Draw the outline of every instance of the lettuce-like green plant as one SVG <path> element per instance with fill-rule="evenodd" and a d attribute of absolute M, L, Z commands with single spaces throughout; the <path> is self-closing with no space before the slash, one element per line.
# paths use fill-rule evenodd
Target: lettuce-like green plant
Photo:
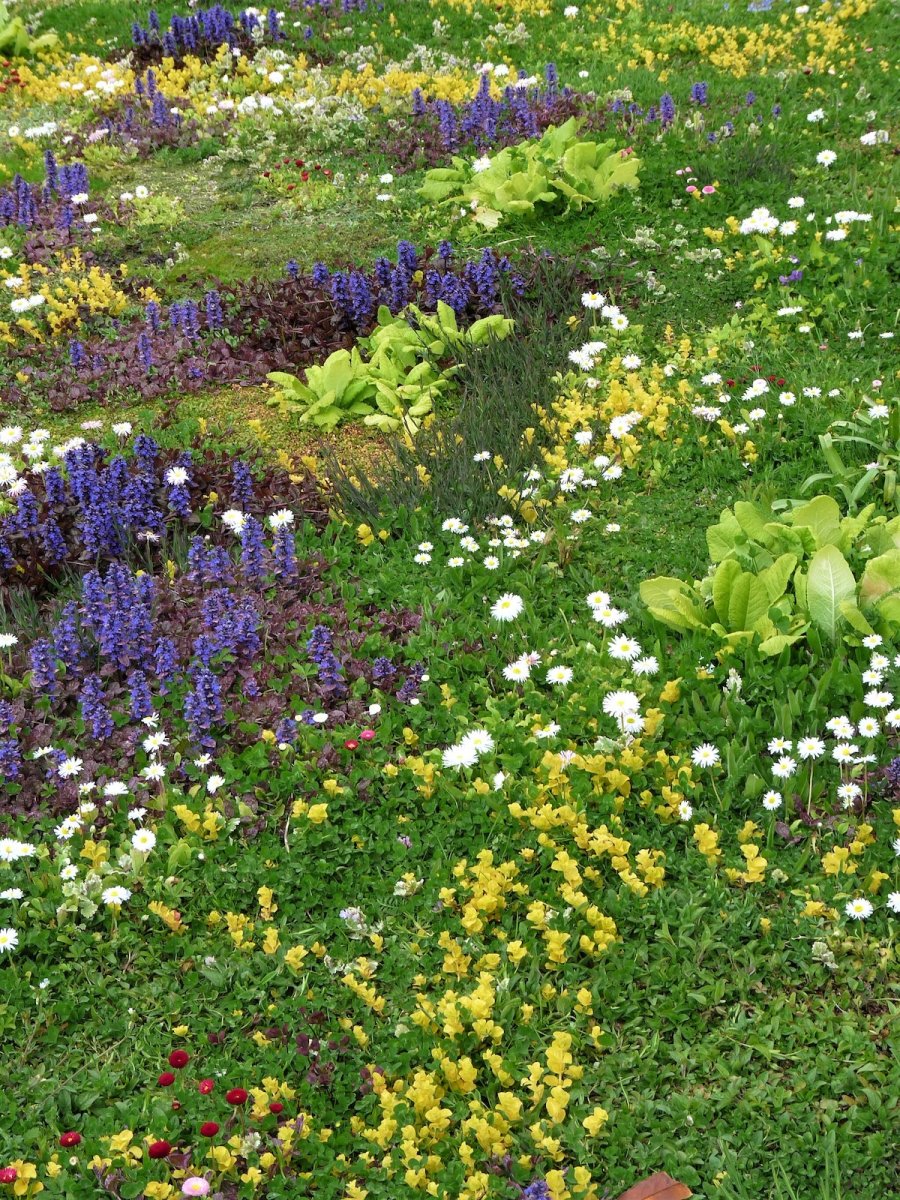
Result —
<path fill-rule="evenodd" d="M 339 350 L 330 355 L 323 364 L 306 368 L 306 382 L 286 372 L 272 372 L 266 377 L 280 389 L 271 402 L 284 413 L 299 414 L 299 424 L 311 424 L 328 432 L 344 419 L 355 418 L 384 432 L 416 433 L 423 419 L 432 412 L 437 398 L 451 389 L 458 365 L 443 360 L 467 347 L 481 345 L 491 338 L 507 338 L 515 322 L 498 314 L 478 320 L 466 329 L 460 329 L 453 308 L 440 301 L 435 315 L 426 314 L 412 304 L 403 316 L 394 317 L 384 305 L 378 311 L 378 324 L 370 337 L 362 339 L 351 351 Z"/>
<path fill-rule="evenodd" d="M 35 37 L 30 34 L 22 18 L 12 17 L 6 4 L 0 0 L 0 54 L 12 57 L 31 56 L 40 52 L 54 49 L 60 40 L 54 31 Z"/>
<path fill-rule="evenodd" d="M 712 564 L 705 578 L 689 583 L 674 577 L 655 577 L 641 584 L 641 597 L 653 617 L 679 632 L 704 631 L 733 646 L 756 642 L 762 655 L 774 655 L 805 637 L 812 628 L 831 643 L 851 629 L 862 635 L 874 632 L 873 623 L 888 631 L 900 627 L 900 518 L 874 517 L 874 504 L 855 515 L 842 515 L 836 500 L 824 494 L 778 515 L 746 501 L 722 512 L 719 522 L 707 529 L 707 543 Z"/>
<path fill-rule="evenodd" d="M 640 159 L 615 150 L 613 142 L 580 141 L 578 137 L 579 122 L 573 117 L 562 125 L 548 128 L 540 139 L 527 141 L 503 149 L 491 157 L 486 167 L 480 171 L 460 157 L 452 158 L 453 166 L 429 171 L 419 192 L 425 199 L 436 203 L 463 202 L 473 208 L 473 219 L 488 228 L 494 228 L 506 216 L 533 216 L 539 212 L 562 213 L 605 202 L 619 187 L 637 187 Z"/>

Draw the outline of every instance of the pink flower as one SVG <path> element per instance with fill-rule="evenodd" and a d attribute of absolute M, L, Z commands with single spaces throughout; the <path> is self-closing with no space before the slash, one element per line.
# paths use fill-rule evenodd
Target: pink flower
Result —
<path fill-rule="evenodd" d="M 695 185 L 688 185 L 685 190 L 688 194 L 692 194 L 696 193 L 698 189 L 697 189 Z"/>
<path fill-rule="evenodd" d="M 711 185 L 705 185 L 702 189 L 702 193 L 705 195 L 715 194 L 716 189 Z"/>
<path fill-rule="evenodd" d="M 182 1195 L 192 1197 L 201 1196 L 205 1196 L 209 1193 L 210 1185 L 206 1179 L 201 1177 L 190 1177 L 184 1180 L 181 1190 Z"/>

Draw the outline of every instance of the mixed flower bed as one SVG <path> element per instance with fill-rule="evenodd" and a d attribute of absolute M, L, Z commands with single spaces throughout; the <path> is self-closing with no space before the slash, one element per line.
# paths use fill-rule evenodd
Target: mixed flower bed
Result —
<path fill-rule="evenodd" d="M 58 2 L 40 14 L 0 13 L 0 493 L 0 1018 L 7 1085 L 0 1094 L 0 1197 L 249 1198 L 523 1200 L 880 1198 L 898 1192 L 894 973 L 900 900 L 900 437 L 893 301 L 896 174 L 886 5 L 880 0 L 663 9 L 635 0 L 613 3 L 319 0 L 272 9 Z"/>

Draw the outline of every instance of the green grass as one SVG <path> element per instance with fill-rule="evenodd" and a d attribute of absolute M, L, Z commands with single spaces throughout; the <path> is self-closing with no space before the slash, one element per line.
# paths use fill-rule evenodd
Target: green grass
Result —
<path fill-rule="evenodd" d="M 222 1089 L 272 1076 L 292 1082 L 315 1129 L 333 1128 L 332 1141 L 303 1141 L 303 1181 L 271 1179 L 266 1200 L 303 1194 L 343 1200 L 346 1173 L 366 1181 L 371 1200 L 407 1200 L 424 1194 L 362 1162 L 349 1118 L 381 1119 L 360 1072 L 376 1064 L 398 1079 L 471 1054 L 481 1074 L 476 1095 L 490 1106 L 500 1088 L 473 1033 L 422 1032 L 410 1019 L 415 991 L 435 1002 L 478 981 L 446 972 L 441 933 L 458 939 L 468 955 L 501 954 L 492 1016 L 505 1030 L 499 1044 L 516 1093 L 555 1033 L 572 1033 L 576 1078 L 564 1160 L 589 1164 L 598 1197 L 613 1197 L 644 1174 L 666 1169 L 703 1200 L 880 1200 L 899 1193 L 896 932 L 884 895 L 898 887 L 890 793 L 873 771 L 868 814 L 876 835 L 854 875 L 827 876 L 821 856 L 853 837 L 844 811 L 815 828 L 785 809 L 789 838 L 760 807 L 769 737 L 817 732 L 834 713 L 863 714 L 865 657 L 854 634 L 820 649 L 807 641 L 775 660 L 722 650 L 716 638 L 672 633 L 645 614 L 638 588 L 652 574 L 700 579 L 710 559 L 705 532 L 727 506 L 797 498 L 803 479 L 823 468 L 818 436 L 878 392 L 893 403 L 895 343 L 877 338 L 894 320 L 896 269 L 889 252 L 898 170 L 886 147 L 860 148 L 869 108 L 886 127 L 897 93 L 879 62 L 890 50 L 890 15 L 884 2 L 850 26 L 853 46 L 874 48 L 832 74 L 768 68 L 737 77 L 677 38 L 652 68 L 589 49 L 585 24 L 529 15 L 521 43 L 495 25 L 519 20 L 501 5 L 475 4 L 472 12 L 414 0 L 386 0 L 384 10 L 332 23 L 329 55 L 369 46 L 378 65 L 427 45 L 437 59 L 506 61 L 536 74 L 553 58 L 566 82 L 600 93 L 629 88 L 643 108 L 671 90 L 680 121 L 664 136 L 645 126 L 608 132 L 643 158 L 640 188 L 597 209 L 542 223 L 511 219 L 489 233 L 419 201 L 420 171 L 394 180 L 395 204 L 376 203 L 391 113 L 375 110 L 347 137 L 300 115 L 272 124 L 270 141 L 238 133 L 139 161 L 88 148 L 93 191 L 112 197 L 141 183 L 168 206 L 158 223 L 109 227 L 93 246 L 101 262 L 151 282 L 166 303 L 251 276 L 279 279 L 286 262 L 369 265 L 403 237 L 428 246 L 451 234 L 460 254 L 548 252 L 554 257 L 517 313 L 517 335 L 464 356 L 457 395 L 409 448 L 349 423 L 327 437 L 309 433 L 267 404 L 267 388 L 212 387 L 147 403 L 130 396 L 59 415 L 34 402 L 0 417 L 70 438 L 88 421 L 128 420 L 175 448 L 202 436 L 219 450 L 260 452 L 267 462 L 317 455 L 329 477 L 335 518 L 319 539 L 302 529 L 301 552 L 328 563 L 289 637 L 264 647 L 268 685 L 290 700 L 310 666 L 303 649 L 309 625 L 347 610 L 352 655 L 427 665 L 421 706 L 385 701 L 372 747 L 343 748 L 357 727 L 339 718 L 293 756 L 271 750 L 260 728 L 240 752 L 224 737 L 214 765 L 229 779 L 216 802 L 235 827 L 208 843 L 184 832 L 170 808 L 152 819 L 160 842 L 129 908 L 66 923 L 59 914 L 52 821 L 37 826 L 53 857 L 27 869 L 28 906 L 0 909 L 0 926 L 16 924 L 23 944 L 1 969 L 0 1026 L 7 1086 L 0 1095 L 0 1160 L 49 1160 L 64 1129 L 83 1129 L 90 1156 L 122 1128 L 190 1145 L 198 1121 L 223 1110 Z M 440 529 L 448 516 L 478 527 L 503 509 L 496 490 L 535 459 L 521 435 L 533 427 L 536 450 L 559 451 L 559 422 L 535 419 L 560 393 L 569 351 L 590 337 L 579 294 L 588 285 L 609 293 L 633 323 L 598 366 L 604 400 L 620 345 L 659 365 L 679 359 L 665 385 L 673 407 L 664 437 L 639 428 L 636 464 L 615 484 L 547 508 L 548 543 L 492 571 L 482 564 L 488 541 L 460 572 L 445 565 L 458 543 Z M 667 781 L 655 758 L 632 770 L 628 797 L 577 767 L 552 784 L 544 751 L 601 752 L 609 728 L 603 695 L 635 686 L 664 717 L 649 750 L 685 756 L 707 740 L 721 749 L 724 766 L 688 791 L 696 816 L 718 829 L 724 862 L 713 870 L 692 843 L 691 824 L 656 816 Z M 832 264 L 813 261 L 802 229 L 795 242 L 809 337 L 791 331 L 770 313 L 790 301 L 751 258 L 754 241 L 715 243 L 702 232 L 766 204 L 783 218 L 792 193 L 821 215 L 852 207 L 874 214 Z M 714 369 L 741 382 L 724 408 L 732 424 L 746 419 L 741 392 L 756 365 L 800 398 L 778 414 L 776 384 L 750 434 L 759 454 L 752 464 L 676 397 L 679 383 Z M 232 912 L 278 927 L 283 947 L 322 941 L 337 964 L 371 956 L 387 1016 L 372 1015 L 313 953 L 296 974 L 276 955 L 238 950 L 211 914 Z M 560 888 L 559 848 L 574 856 L 588 900 L 616 922 L 619 938 L 604 955 L 549 966 L 528 906 L 539 898 L 559 912 L 551 927 L 580 933 L 585 919 Z M 562 821 L 530 825 L 510 804 L 573 804 L 591 829 L 608 828 L 639 850 L 662 850 L 665 885 L 637 897 L 603 853 L 589 853 Z M 772 18 L 693 0 L 665 7 L 580 6 L 591 33 L 650 40 L 680 20 L 759 29 Z M 39 17 L 73 49 L 104 55 L 129 44 L 132 21 L 146 22 L 148 4 L 53 0 Z M 468 931 L 442 889 L 462 886 L 452 867 L 484 850 L 515 865 L 528 895 L 511 895 L 483 930 Z M 319 159 L 347 179 L 334 201 L 311 212 L 278 199 L 260 179 L 276 157 Z M 606 589 L 661 674 L 640 684 L 609 657 L 583 597 Z M 481 725 L 498 741 L 483 787 L 440 766 L 440 749 Z M 510 1200 L 554 1165 L 529 1139 L 530 1112 L 514 1139 L 513 1184 L 491 1162 L 490 1196 Z M 502 668 L 528 649 L 576 670 L 571 690 L 507 685 Z M 33 596 L 12 590 L 0 606 L 0 627 L 30 637 L 75 589 L 70 578 L 42 609 Z M 337 1065 L 334 1086 L 311 1082 L 296 1040 L 318 1009 Z M 445 1090 L 455 1120 L 437 1194 L 458 1197 L 465 1181 L 457 1152 L 468 1096 Z M 762 883 L 730 883 L 724 869 L 743 867 L 739 834 L 749 818 L 769 867 Z M 194 1055 L 179 1111 L 156 1081 L 174 1044 Z M 67 109 L 5 94 L 0 127 L 67 117 Z M 385 645 L 368 625 L 372 608 L 421 617 L 406 643 Z M 88 743 L 80 716 L 47 712 L 41 742 Z M 175 769 L 190 759 L 179 695 L 163 703 Z M 93 1175 L 67 1169 L 45 1194 L 79 1200 L 100 1194 Z M 355 905 L 383 925 L 384 945 L 352 937 L 339 911 Z M 328 825 L 286 824 L 291 802 L 330 800 Z M 703 78 L 711 90 L 704 128 L 685 128 L 689 87 Z M 507 589 L 527 599 L 523 621 L 504 627 L 487 614 Z M 0 139 L 4 170 L 39 180 L 43 164 Z M 878 907 L 870 923 L 845 921 L 841 908 L 854 894 L 870 894 Z M 189 928 L 176 936 L 145 909 L 152 898 L 180 911 Z M 611 1115 L 598 1137 L 584 1137 L 579 1118 L 595 1104 Z M 166 1165 L 144 1165 L 113 1192 L 128 1200 L 139 1177 L 163 1179 Z M 684 194 L 686 166 L 718 193 L 698 203 Z M 503 945 L 516 937 L 530 948 L 521 966 L 508 970 Z M 184 569 L 186 534 L 167 542 L 160 558 Z M 216 1078 L 214 1099 L 200 1101 L 191 1072 Z M 278 913 L 261 919 L 256 890 L 272 887 Z M 559 717 L 563 737 L 538 742 L 531 730 Z M 417 754 L 436 766 L 433 790 L 414 771 Z M 249 1200 L 252 1186 L 234 1180 L 215 1194 Z M 31 825 L 1 818 L 0 835 L 30 836 Z M 342 1048 L 348 1017 L 370 1040 Z M 404 899 L 394 885 L 411 871 L 422 890 Z M 365 548 L 356 536 L 360 521 L 386 536 Z M 836 909 L 838 918 L 799 915 L 814 900 Z M 840 155 L 830 172 L 814 165 L 823 144 Z M 246 713 L 233 701 L 223 725 L 238 731 Z M 878 743 L 881 766 L 898 751 L 894 734 Z M 829 111 L 824 133 L 805 119 L 820 104 Z M 504 469 L 472 461 L 482 449 L 504 457 Z M 595 513 L 584 527 L 568 519 L 582 501 Z M 726 691 L 728 667 L 739 671 L 742 693 Z M 877 866 L 888 882 L 869 893 L 868 873 Z M 423 543 L 434 543 L 431 563 L 412 561 Z M 667 680 L 680 682 L 677 700 L 660 697 Z M 754 299 L 763 300 L 770 317 L 754 324 Z M 803 766 L 784 798 L 806 788 Z M 158 4 L 163 23 L 184 4 Z M 736 135 L 708 141 L 730 119 Z M 283 1025 L 287 1038 L 254 1036 Z"/>

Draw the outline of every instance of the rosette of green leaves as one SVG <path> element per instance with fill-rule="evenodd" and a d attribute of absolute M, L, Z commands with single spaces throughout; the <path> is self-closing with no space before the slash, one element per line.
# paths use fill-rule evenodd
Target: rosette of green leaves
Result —
<path fill-rule="evenodd" d="M 598 143 L 578 138 L 579 122 L 573 117 L 562 125 L 548 128 L 540 139 L 525 141 L 503 149 L 491 156 L 487 167 L 479 171 L 460 157 L 452 158 L 452 167 L 430 169 L 419 192 L 425 199 L 435 203 L 462 202 L 472 208 L 475 221 L 493 229 L 506 216 L 534 217 L 538 212 L 563 214 L 571 210 L 604 203 L 619 187 L 635 188 L 638 184 L 639 158 L 616 151 L 612 142 Z"/>
<path fill-rule="evenodd" d="M 888 634 L 900 627 L 900 517 L 889 520 L 871 505 L 857 514 L 843 516 L 835 499 L 824 495 L 778 514 L 748 502 L 739 502 L 706 531 L 711 566 L 705 578 L 692 582 L 661 576 L 644 581 L 640 589 L 643 602 L 658 621 L 680 632 L 701 631 L 735 647 L 756 641 L 761 655 L 775 655 L 804 638 L 833 643 L 851 630 L 864 637 L 879 628 Z"/>
<path fill-rule="evenodd" d="M 378 310 L 378 324 L 370 337 L 364 338 L 350 351 L 343 349 L 332 353 L 323 364 L 307 368 L 305 382 L 286 372 L 272 372 L 266 377 L 280 389 L 272 402 L 283 412 L 297 414 L 300 422 L 328 431 L 344 420 L 355 418 L 387 434 L 401 430 L 413 436 L 425 418 L 432 412 L 438 397 L 450 391 L 459 366 L 451 359 L 464 348 L 481 345 L 492 338 L 503 339 L 512 331 L 515 322 L 498 314 L 479 319 L 466 329 L 460 329 L 454 310 L 440 301 L 433 316 L 411 304 L 403 316 L 394 317 L 385 305 Z"/>

